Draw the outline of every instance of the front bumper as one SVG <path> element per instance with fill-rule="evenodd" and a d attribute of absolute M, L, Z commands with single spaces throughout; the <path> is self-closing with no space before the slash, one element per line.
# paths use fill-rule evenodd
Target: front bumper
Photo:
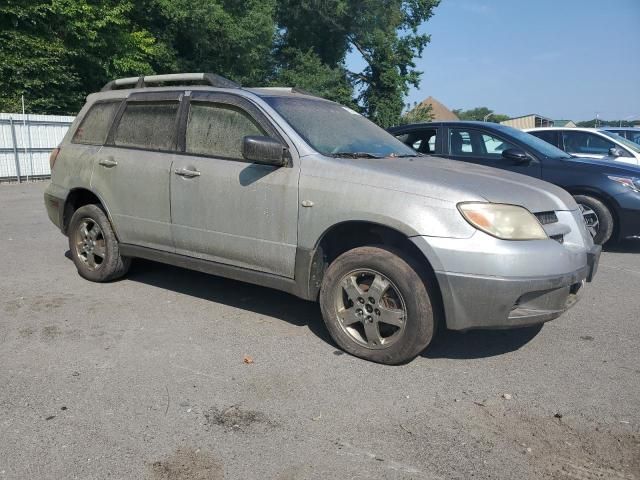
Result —
<path fill-rule="evenodd" d="M 596 245 L 579 246 L 575 245 L 562 245 L 552 240 L 517 242 L 499 241 L 480 233 L 469 239 L 437 239 L 421 237 L 437 258 L 434 268 L 441 292 L 447 327 L 454 330 L 465 330 L 483 328 L 510 328 L 527 326 L 555 319 L 576 303 L 584 283 L 591 281 L 597 270 L 601 247 Z M 420 241 L 416 241 L 414 236 L 414 242 L 420 248 Z M 468 273 L 469 270 L 479 273 Z"/>

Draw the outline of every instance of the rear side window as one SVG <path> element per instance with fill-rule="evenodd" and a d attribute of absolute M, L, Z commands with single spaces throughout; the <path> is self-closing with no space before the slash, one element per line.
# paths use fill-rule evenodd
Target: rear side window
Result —
<path fill-rule="evenodd" d="M 245 136 L 262 136 L 266 134 L 254 119 L 241 109 L 228 105 L 195 102 L 190 105 L 186 134 L 186 152 L 196 154 L 240 160 L 243 159 L 242 152 L 242 144 Z"/>
<path fill-rule="evenodd" d="M 105 141 L 113 119 L 121 103 L 119 100 L 112 102 L 103 102 L 94 104 L 89 110 L 82 121 L 80 125 L 74 134 L 72 141 L 73 143 L 103 145 Z"/>
<path fill-rule="evenodd" d="M 544 131 L 540 131 L 528 132 L 531 134 L 543 140 L 552 145 L 557 146 L 557 135 L 556 131 L 550 130 L 542 130 Z"/>
<path fill-rule="evenodd" d="M 113 143 L 117 146 L 141 148 L 150 150 L 165 151 L 175 149 L 176 126 L 176 118 L 179 106 L 178 102 L 142 102 L 138 103 L 128 103 L 116 130 Z"/>

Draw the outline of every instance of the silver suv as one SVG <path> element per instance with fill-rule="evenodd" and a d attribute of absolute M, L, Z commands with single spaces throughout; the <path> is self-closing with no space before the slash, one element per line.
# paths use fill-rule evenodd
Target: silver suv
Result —
<path fill-rule="evenodd" d="M 44 197 L 49 217 L 69 239 L 69 249 L 81 277 L 102 283 L 125 275 L 133 257 L 145 258 L 283 290 L 308 300 L 319 301 L 326 326 L 337 344 L 351 354 L 377 362 L 395 364 L 410 360 L 428 346 L 439 326 L 457 330 L 526 326 L 555 319 L 573 304 L 584 282 L 592 280 L 601 249 L 593 244 L 576 203 L 568 193 L 548 183 L 514 173 L 417 154 L 350 108 L 288 88 L 243 88 L 214 74 L 177 74 L 115 80 L 89 98 L 58 149 L 51 156 L 52 178 Z"/>

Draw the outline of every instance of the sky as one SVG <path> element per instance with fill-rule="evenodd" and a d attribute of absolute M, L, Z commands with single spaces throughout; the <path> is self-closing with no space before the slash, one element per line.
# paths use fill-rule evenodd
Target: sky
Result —
<path fill-rule="evenodd" d="M 588 120 L 598 116 L 602 119 L 640 119 L 640 0 L 442 0 L 431 19 L 420 27 L 420 32 L 431 34 L 431 40 L 416 63 L 417 69 L 424 72 L 419 89 L 411 89 L 406 103 L 418 102 L 431 95 L 451 109 L 468 109 L 483 106 L 514 117 L 534 113 L 555 119 Z M 347 58 L 348 67 L 355 69 L 362 68 L 362 61 L 354 53 Z"/>

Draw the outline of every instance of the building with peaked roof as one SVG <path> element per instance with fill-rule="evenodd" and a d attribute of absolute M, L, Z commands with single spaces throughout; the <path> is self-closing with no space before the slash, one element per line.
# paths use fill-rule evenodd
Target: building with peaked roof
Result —
<path fill-rule="evenodd" d="M 460 119 L 457 116 L 443 104 L 433 97 L 429 95 L 429 97 L 422 101 L 418 106 L 431 106 L 431 112 L 433 116 L 433 121 L 456 121 Z"/>
<path fill-rule="evenodd" d="M 539 127 L 550 127 L 554 125 L 554 121 L 552 119 L 536 114 L 531 114 L 527 115 L 513 118 L 500 122 L 501 124 L 509 126 L 520 129 L 534 128 Z"/>
<path fill-rule="evenodd" d="M 578 126 L 571 120 L 553 120 L 553 126 L 555 127 L 559 127 L 574 128 Z"/>

